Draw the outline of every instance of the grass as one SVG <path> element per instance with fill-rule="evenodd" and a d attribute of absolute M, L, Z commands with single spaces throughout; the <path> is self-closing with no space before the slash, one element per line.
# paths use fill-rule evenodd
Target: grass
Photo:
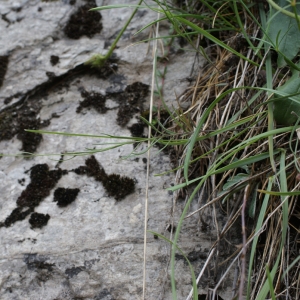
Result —
<path fill-rule="evenodd" d="M 208 207 L 212 208 L 212 218 L 218 239 L 212 244 L 208 257 L 199 274 L 194 275 L 193 266 L 189 263 L 193 281 L 188 299 L 198 299 L 197 289 L 207 269 L 223 275 L 215 276 L 213 286 L 206 287 L 213 300 L 224 283 L 228 286 L 228 276 L 236 270 L 237 276 L 230 284 L 233 290 L 232 299 L 295 299 L 299 299 L 299 231 L 298 227 L 300 206 L 298 202 L 299 186 L 298 138 L 296 132 L 299 122 L 297 112 L 300 88 L 296 78 L 293 82 L 294 90 L 279 88 L 291 83 L 292 74 L 298 71 L 298 55 L 291 52 L 296 47 L 285 38 L 294 32 L 299 33 L 298 23 L 299 7 L 295 1 L 242 1 L 199 1 L 193 0 L 168 2 L 156 0 L 151 7 L 140 1 L 134 8 L 146 7 L 159 13 L 160 17 L 148 26 L 153 26 L 163 20 L 169 20 L 172 32 L 168 38 L 179 36 L 189 41 L 197 53 L 203 54 L 209 61 L 196 80 L 194 86 L 183 95 L 182 100 L 191 103 L 186 110 L 167 108 L 162 96 L 163 84 L 157 88 L 163 104 L 169 113 L 169 122 L 163 123 L 158 119 L 145 121 L 149 126 L 150 135 L 146 138 L 117 137 L 103 134 L 102 139 L 119 138 L 121 142 L 96 151 L 102 151 L 121 146 L 125 143 L 148 143 L 147 151 L 155 144 L 175 149 L 179 160 L 177 167 L 167 172 L 176 172 L 177 184 L 169 189 L 179 196 L 180 192 L 189 195 L 179 219 L 173 219 L 177 229 L 171 238 L 161 237 L 171 245 L 171 282 L 173 299 L 177 299 L 175 255 L 180 249 L 180 236 L 183 225 L 194 214 L 205 214 Z M 284 32 L 274 32 L 274 20 L 279 17 L 283 9 L 290 26 Z M 190 212 L 190 206 L 195 197 L 204 193 L 208 197 L 195 212 Z M 297 122 L 286 125 L 279 122 L 278 111 L 286 116 L 288 124 L 291 113 L 295 113 Z M 230 248 L 227 260 L 223 259 L 219 249 L 222 244 Z M 232 237 L 234 232 L 241 232 L 238 245 Z M 222 225 L 218 219 L 221 213 L 228 220 Z M 85 155 L 91 152 L 86 150 L 75 155 Z M 101 8 L 106 9 L 116 9 L 122 5 Z M 54 134 L 77 135 L 65 133 L 50 133 Z M 158 68 L 154 59 L 154 71 Z M 277 23 L 275 28 L 283 28 Z M 294 104 L 292 111 L 287 109 Z M 283 8 L 277 7 L 284 2 Z M 37 131 L 44 134 L 51 132 Z"/>

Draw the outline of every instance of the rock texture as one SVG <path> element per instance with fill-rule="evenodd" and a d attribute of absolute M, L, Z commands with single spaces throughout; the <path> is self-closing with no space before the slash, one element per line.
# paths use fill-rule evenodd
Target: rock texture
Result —
<path fill-rule="evenodd" d="M 119 1 L 69 0 L 54 1 L 26 0 L 11 1 L 5 0 L 0 3 L 0 127 L 0 153 L 5 154 L 0 160 L 0 223 L 0 298 L 4 300 L 19 299 L 41 299 L 46 300 L 63 299 L 139 299 L 142 294 L 143 252 L 143 227 L 146 171 L 146 154 L 128 157 L 134 147 L 130 145 L 84 156 L 61 156 L 61 153 L 100 149 L 111 145 L 103 144 L 120 141 L 102 139 L 100 135 L 130 136 L 130 128 L 143 135 L 143 130 L 137 118 L 143 109 L 147 110 L 151 78 L 152 62 L 147 43 L 132 44 L 149 37 L 150 28 L 138 36 L 133 36 L 135 32 L 154 19 L 157 15 L 145 8 L 139 11 L 120 42 L 114 56 L 102 70 L 88 68 L 82 64 L 95 53 L 105 53 L 116 35 L 129 17 L 132 10 L 126 8 L 96 12 L 86 12 L 90 7 L 119 3 Z M 152 152 L 148 228 L 170 237 L 170 223 L 173 197 L 164 189 L 174 183 L 173 175 L 153 176 L 170 169 L 170 161 L 168 155 L 154 148 Z M 149 233 L 147 253 L 147 299 L 170 299 L 169 254 L 169 245 Z M 164 88 L 164 96 L 169 106 L 177 106 L 176 97 L 187 88 L 194 57 L 192 52 L 180 51 L 176 40 L 171 48 Z M 200 230 L 195 217 L 190 219 L 183 229 L 180 244 L 186 253 L 194 254 L 194 267 L 198 273 L 210 246 L 210 234 L 189 235 Z M 188 267 L 181 256 L 177 256 L 176 269 L 179 299 L 185 299 L 191 287 L 191 279 Z M 60 135 L 42 135 L 25 132 L 24 128 L 72 133 L 93 134 L 98 137 L 79 137 Z M 29 158 L 14 155 L 21 152 L 33 152 L 39 155 Z M 177 203 L 178 216 L 184 203 Z M 165 22 L 162 27 L 166 34 L 169 26 Z M 143 144 L 137 149 L 142 152 L 147 146 Z M 202 62 L 196 65 L 196 69 L 202 66 Z M 123 3 L 137 3 L 129 0 Z M 51 156 L 40 154 L 57 154 Z"/>

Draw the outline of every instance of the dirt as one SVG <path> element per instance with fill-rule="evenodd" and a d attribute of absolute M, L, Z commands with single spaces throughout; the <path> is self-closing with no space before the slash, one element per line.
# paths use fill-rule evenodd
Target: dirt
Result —
<path fill-rule="evenodd" d="M 78 8 L 76 12 L 71 15 L 66 25 L 63 30 L 67 37 L 74 39 L 78 39 L 83 36 L 88 36 L 86 37 L 92 38 L 95 34 L 100 33 L 102 29 L 102 25 L 101 21 L 102 17 L 100 13 L 96 11 L 88 11 L 92 8 L 98 7 L 94 0 L 89 0 L 86 4 Z"/>

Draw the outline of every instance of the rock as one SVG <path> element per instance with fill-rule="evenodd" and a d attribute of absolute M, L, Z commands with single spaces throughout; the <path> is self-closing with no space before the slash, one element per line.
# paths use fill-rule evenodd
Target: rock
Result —
<path fill-rule="evenodd" d="M 137 146 L 142 155 L 127 157 L 133 152 L 133 145 L 125 143 L 123 147 L 112 147 L 111 143 L 120 143 L 119 139 L 105 139 L 105 134 L 121 137 L 136 133 L 143 136 L 143 129 L 138 118 L 143 109 L 148 109 L 152 67 L 152 56 L 147 54 L 148 43 L 131 44 L 148 37 L 149 29 L 137 37 L 132 36 L 135 32 L 156 18 L 156 14 L 148 9 L 141 9 L 128 28 L 115 51 L 115 55 L 102 70 L 88 68 L 83 63 L 96 53 L 104 53 L 133 10 L 125 8 L 92 13 L 98 14 L 91 25 L 95 30 L 88 33 L 70 22 L 74 16 L 88 18 L 87 5 L 115 4 L 120 1 L 56 1 L 24 0 L 1 2 L 0 40 L 0 152 L 6 155 L 0 159 L 0 172 L 1 206 L 0 295 L 0 299 L 137 299 L 142 295 L 144 209 L 146 178 L 146 144 Z M 170 170 L 170 161 L 167 154 L 153 147 L 150 164 L 149 201 L 148 227 L 152 230 L 170 237 L 170 233 L 166 229 L 171 217 L 173 198 L 165 189 L 174 182 L 173 174 L 158 177 L 153 175 Z M 147 251 L 147 299 L 171 299 L 170 279 L 166 271 L 169 265 L 170 245 L 149 233 Z M 187 87 L 194 56 L 192 52 L 176 53 L 175 45 L 169 61 L 164 88 L 164 96 L 168 106 L 176 105 L 176 95 L 180 95 Z M 207 252 L 210 246 L 210 236 L 205 240 L 189 233 L 199 230 L 196 217 L 183 227 L 180 244 L 186 253 Z M 176 277 L 179 299 L 185 298 L 191 287 L 191 279 L 188 267 L 181 258 L 176 261 Z M 39 129 L 69 133 L 93 134 L 93 137 L 58 135 L 41 135 L 25 132 L 24 129 Z M 33 152 L 38 155 L 28 158 L 13 155 L 22 152 Z M 204 256 L 193 260 L 194 268 L 199 271 Z M 176 221 L 184 203 L 178 203 Z M 111 147 L 110 151 L 100 152 L 104 147 Z M 98 172 L 91 172 L 91 165 L 97 168 Z M 40 154 L 57 154 L 48 157 Z M 133 4 L 137 1 L 122 1 Z"/>

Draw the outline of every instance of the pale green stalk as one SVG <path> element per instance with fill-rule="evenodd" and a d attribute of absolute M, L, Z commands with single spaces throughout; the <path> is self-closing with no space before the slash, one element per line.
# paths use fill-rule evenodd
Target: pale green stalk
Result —
<path fill-rule="evenodd" d="M 100 54 L 96 54 L 94 55 L 87 61 L 84 63 L 95 67 L 102 67 L 105 63 L 110 57 L 115 49 L 117 44 L 125 31 L 138 10 L 140 5 L 142 4 L 143 0 L 140 0 L 129 18 L 124 26 L 121 30 L 112 44 L 108 52 L 104 55 Z M 91 10 L 99 10 L 102 8 L 96 9 L 98 8 L 95 8 Z"/>
<path fill-rule="evenodd" d="M 297 19 L 299 19 L 300 17 L 299 15 L 295 15 L 295 13 L 293 13 L 289 11 L 288 11 L 281 7 L 272 0 L 267 0 L 268 3 L 274 8 L 278 11 L 290 17 Z M 292 6 L 293 6 L 297 5 L 294 3 L 296 1 L 293 1 Z"/>
<path fill-rule="evenodd" d="M 272 65 L 270 53 L 268 53 L 270 49 L 270 46 L 266 43 L 264 43 L 265 52 L 267 53 L 266 61 L 265 62 L 266 68 L 267 84 L 267 88 L 272 90 L 273 86 Z M 274 172 L 275 175 L 276 172 L 276 167 L 274 157 L 274 144 L 273 139 L 275 138 L 271 134 L 268 138 L 269 144 L 270 160 L 272 168 Z M 270 102 L 269 101 L 268 106 L 268 131 L 272 131 L 274 128 L 273 104 L 274 103 Z M 264 12 L 263 4 L 260 3 L 259 8 L 261 18 L 262 26 L 262 27 L 266 29 L 267 27 L 265 11 Z M 269 99 L 272 95 L 270 92 L 267 92 L 268 98 Z"/>

